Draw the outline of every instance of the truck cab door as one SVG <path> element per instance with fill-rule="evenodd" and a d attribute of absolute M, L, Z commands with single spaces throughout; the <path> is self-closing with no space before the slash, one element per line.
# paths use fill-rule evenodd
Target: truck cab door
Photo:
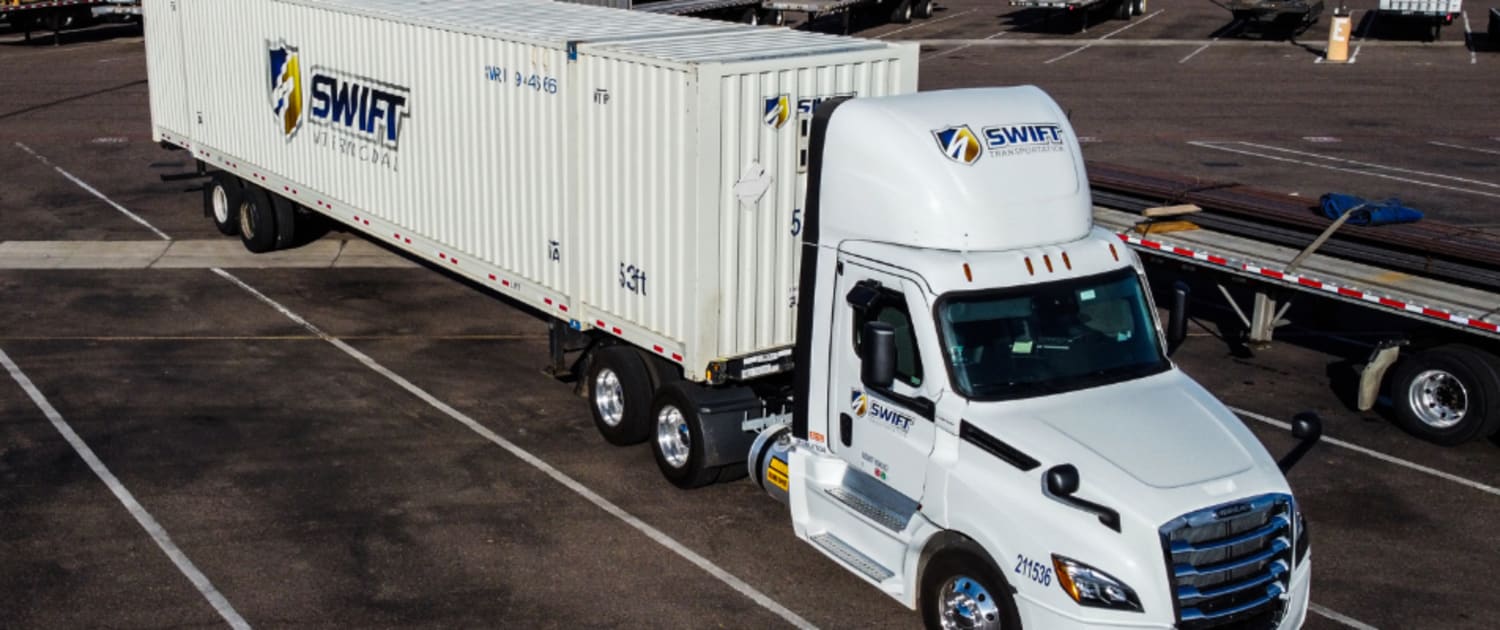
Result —
<path fill-rule="evenodd" d="M 850 465 L 915 501 L 922 497 L 928 458 L 934 446 L 933 403 L 922 367 L 920 342 L 915 327 L 931 324 L 921 290 L 914 281 L 847 260 L 841 260 L 843 271 L 838 280 L 830 346 L 829 448 Z M 865 322 L 880 321 L 893 325 L 896 335 L 896 382 L 886 389 L 867 386 L 862 381 L 860 339 Z"/>

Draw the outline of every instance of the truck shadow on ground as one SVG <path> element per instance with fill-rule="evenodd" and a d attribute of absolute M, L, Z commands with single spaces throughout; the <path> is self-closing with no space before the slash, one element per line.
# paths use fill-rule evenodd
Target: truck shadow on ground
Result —
<path fill-rule="evenodd" d="M 102 42 L 117 39 L 143 36 L 143 30 L 140 22 L 98 24 L 82 28 L 67 28 L 55 33 L 51 30 L 37 27 L 32 30 L 28 41 L 25 32 L 8 23 L 0 27 L 0 37 L 5 37 L 5 41 L 0 41 L 0 46 L 22 48 L 59 46 Z"/>

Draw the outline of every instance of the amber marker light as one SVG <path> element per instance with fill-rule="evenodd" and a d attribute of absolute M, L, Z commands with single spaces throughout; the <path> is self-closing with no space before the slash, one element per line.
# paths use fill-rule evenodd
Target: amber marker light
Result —
<path fill-rule="evenodd" d="M 973 283 L 973 277 L 971 269 L 969 263 L 963 263 L 962 267 L 965 276 L 968 282 Z"/>
<path fill-rule="evenodd" d="M 1109 249 L 1115 261 L 1119 261 L 1119 257 L 1115 245 L 1112 243 L 1109 244 Z"/>
<path fill-rule="evenodd" d="M 1034 275 L 1034 267 L 1032 262 L 1028 256 L 1024 260 L 1029 275 Z"/>
<path fill-rule="evenodd" d="M 1065 564 L 1058 556 L 1054 555 L 1053 558 L 1054 569 L 1060 585 L 1070 596 L 1076 603 L 1080 598 L 1077 586 L 1073 580 Z"/>
<path fill-rule="evenodd" d="M 1070 259 L 1066 252 L 1062 252 L 1061 256 L 1065 266 L 1068 270 L 1072 270 Z"/>

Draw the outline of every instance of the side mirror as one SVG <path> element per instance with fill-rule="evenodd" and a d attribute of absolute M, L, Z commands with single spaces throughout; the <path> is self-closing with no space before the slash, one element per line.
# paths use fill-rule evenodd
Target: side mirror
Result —
<path fill-rule="evenodd" d="M 861 366 L 861 379 L 866 387 L 877 389 L 889 389 L 894 382 L 896 358 L 895 329 L 890 323 L 878 321 L 869 321 L 863 328 L 861 340 L 862 359 Z"/>
<path fill-rule="evenodd" d="M 1284 474 L 1297 464 L 1304 455 L 1320 440 L 1322 433 L 1322 425 L 1320 417 L 1312 412 L 1301 412 L 1294 416 L 1292 424 L 1292 435 L 1300 442 L 1278 462 L 1279 469 Z"/>
<path fill-rule="evenodd" d="M 1121 532 L 1121 523 L 1119 514 L 1116 510 L 1073 496 L 1079 488 L 1080 480 L 1076 467 L 1070 464 L 1061 464 L 1048 469 L 1044 475 L 1044 482 L 1047 493 L 1055 500 L 1071 507 L 1096 515 L 1101 523 L 1117 532 Z"/>
<path fill-rule="evenodd" d="M 1173 287 L 1173 301 L 1169 316 L 1167 335 L 1168 347 L 1170 352 L 1174 352 L 1186 338 L 1188 299 L 1190 292 L 1189 286 L 1181 281 L 1176 281 Z"/>
<path fill-rule="evenodd" d="M 1077 492 L 1080 482 L 1077 468 L 1070 464 L 1066 464 L 1053 467 L 1046 472 L 1046 486 L 1049 493 L 1059 497 L 1068 497 Z"/>

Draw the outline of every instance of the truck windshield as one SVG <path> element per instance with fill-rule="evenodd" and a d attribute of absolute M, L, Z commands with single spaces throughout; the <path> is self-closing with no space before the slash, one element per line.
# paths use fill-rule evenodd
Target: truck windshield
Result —
<path fill-rule="evenodd" d="M 1088 277 L 1005 290 L 955 294 L 944 297 L 937 307 L 948 362 L 956 389 L 973 400 L 1008 400 L 1060 393 L 1142 377 L 1168 369 L 1140 280 L 1130 267 Z"/>

